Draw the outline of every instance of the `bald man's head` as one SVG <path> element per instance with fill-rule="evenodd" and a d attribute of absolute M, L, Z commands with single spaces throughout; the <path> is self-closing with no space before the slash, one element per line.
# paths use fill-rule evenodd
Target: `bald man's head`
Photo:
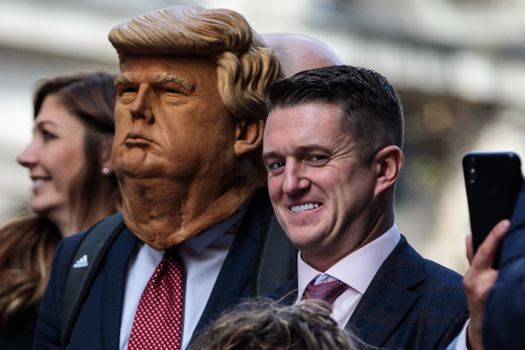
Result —
<path fill-rule="evenodd" d="M 273 49 L 277 54 L 281 62 L 281 66 L 284 73 L 285 77 L 289 77 L 301 71 L 335 65 L 341 65 L 342 61 L 332 49 L 325 44 L 317 40 L 307 36 L 296 34 L 273 33 L 269 34 L 262 34 L 263 39 L 269 48 Z"/>

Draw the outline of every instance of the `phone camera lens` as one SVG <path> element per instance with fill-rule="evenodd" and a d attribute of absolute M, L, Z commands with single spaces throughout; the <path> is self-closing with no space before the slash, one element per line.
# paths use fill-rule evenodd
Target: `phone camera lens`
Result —
<path fill-rule="evenodd" d="M 476 181 L 477 177 L 476 173 L 476 169 L 474 168 L 470 168 L 469 171 L 469 182 L 470 184 L 474 184 Z"/>

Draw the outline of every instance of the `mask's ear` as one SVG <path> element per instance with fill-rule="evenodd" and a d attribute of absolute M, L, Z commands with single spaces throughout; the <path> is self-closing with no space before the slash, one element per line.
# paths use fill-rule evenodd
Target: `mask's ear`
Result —
<path fill-rule="evenodd" d="M 238 120 L 236 124 L 235 135 L 236 138 L 234 146 L 234 151 L 236 156 L 239 157 L 255 149 L 261 145 L 262 141 L 263 134 L 264 128 L 264 121 L 259 119 L 249 118 L 247 119 L 242 119 Z"/>
<path fill-rule="evenodd" d="M 374 157 L 374 162 L 376 169 L 376 173 L 377 179 L 375 193 L 377 195 L 394 186 L 400 174 L 404 161 L 404 156 L 402 151 L 398 146 L 391 145 L 380 150 Z"/>

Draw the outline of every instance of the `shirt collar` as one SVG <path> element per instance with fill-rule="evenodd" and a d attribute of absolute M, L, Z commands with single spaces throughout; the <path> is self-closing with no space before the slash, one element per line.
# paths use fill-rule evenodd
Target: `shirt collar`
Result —
<path fill-rule="evenodd" d="M 181 248 L 186 249 L 192 250 L 197 253 L 200 253 L 224 235 L 229 233 L 233 234 L 232 230 L 242 219 L 247 209 L 248 204 L 246 203 L 241 206 L 241 208 L 232 216 L 212 227 L 181 243 Z"/>
<path fill-rule="evenodd" d="M 394 249 L 400 239 L 400 233 L 395 223 L 389 230 L 374 240 L 343 258 L 323 273 L 315 269 L 302 260 L 299 252 L 298 257 L 298 297 L 301 297 L 306 287 L 313 279 L 318 278 L 324 279 L 327 275 L 344 282 L 352 288 L 364 295 L 364 293 L 382 264 Z"/>

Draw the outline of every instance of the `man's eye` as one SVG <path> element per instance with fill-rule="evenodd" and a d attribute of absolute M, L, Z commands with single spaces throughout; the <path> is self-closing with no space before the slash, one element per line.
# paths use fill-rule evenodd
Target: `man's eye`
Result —
<path fill-rule="evenodd" d="M 267 165 L 266 166 L 268 171 L 274 174 L 279 172 L 284 168 L 285 162 L 281 161 L 274 161 L 267 163 Z"/>
<path fill-rule="evenodd" d="M 323 165 L 327 163 L 329 159 L 327 156 L 318 154 L 314 154 L 310 155 L 305 158 L 305 162 L 311 165 L 318 166 L 319 166 Z"/>

